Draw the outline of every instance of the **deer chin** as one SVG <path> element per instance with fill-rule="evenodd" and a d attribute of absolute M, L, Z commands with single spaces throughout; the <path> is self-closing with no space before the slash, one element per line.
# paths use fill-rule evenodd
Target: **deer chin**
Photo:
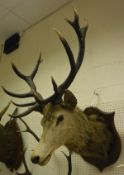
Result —
<path fill-rule="evenodd" d="M 45 166 L 49 161 L 51 159 L 52 153 L 50 154 L 40 162 L 39 163 L 40 166 Z"/>

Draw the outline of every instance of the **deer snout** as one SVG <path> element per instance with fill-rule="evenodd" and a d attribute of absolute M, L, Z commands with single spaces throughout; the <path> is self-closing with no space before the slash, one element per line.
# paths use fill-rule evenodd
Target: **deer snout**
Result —
<path fill-rule="evenodd" d="M 36 156 L 32 156 L 31 159 L 32 163 L 37 164 L 40 162 L 40 158 L 37 154 Z"/>
<path fill-rule="evenodd" d="M 49 154 L 43 158 L 42 156 L 42 158 L 38 155 L 32 155 L 31 158 L 32 163 L 36 164 L 40 164 L 38 165 L 42 166 L 46 165 L 49 161 L 52 155 L 53 154 Z"/>

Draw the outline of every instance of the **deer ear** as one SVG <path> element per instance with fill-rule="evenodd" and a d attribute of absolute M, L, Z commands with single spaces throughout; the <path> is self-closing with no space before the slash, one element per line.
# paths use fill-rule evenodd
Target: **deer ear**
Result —
<path fill-rule="evenodd" d="M 67 90 L 64 92 L 63 105 L 63 106 L 70 109 L 74 109 L 75 108 L 77 104 L 77 100 L 73 93 L 71 91 Z"/>

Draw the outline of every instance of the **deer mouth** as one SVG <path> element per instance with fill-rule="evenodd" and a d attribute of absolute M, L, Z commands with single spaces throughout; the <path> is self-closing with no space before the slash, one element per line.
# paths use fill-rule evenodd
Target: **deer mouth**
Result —
<path fill-rule="evenodd" d="M 50 154 L 44 159 L 38 164 L 42 166 L 43 166 L 47 164 L 49 161 L 52 155 L 52 153 Z"/>

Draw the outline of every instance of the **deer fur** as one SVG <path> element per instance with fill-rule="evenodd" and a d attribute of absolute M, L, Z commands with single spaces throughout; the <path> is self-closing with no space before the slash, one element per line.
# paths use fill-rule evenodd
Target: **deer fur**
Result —
<path fill-rule="evenodd" d="M 107 166 L 117 159 L 118 156 L 110 163 L 109 153 L 111 149 L 111 143 L 112 145 L 114 138 L 115 140 L 114 135 L 109 128 L 108 124 L 106 122 L 104 117 L 97 114 L 88 115 L 79 108 L 76 105 L 77 100 L 74 96 L 70 91 L 66 91 L 64 95 L 64 101 L 60 102 L 60 104 L 52 104 L 50 103 L 46 105 L 43 111 L 43 118 L 41 122 L 41 124 L 43 128 L 43 132 L 40 141 L 34 151 L 32 155 L 32 159 L 36 159 L 36 162 L 40 164 L 40 165 L 44 165 L 48 163 L 53 152 L 58 148 L 63 145 L 65 145 L 69 150 L 74 152 L 78 154 L 84 158 L 84 159 L 93 164 L 100 170 L 102 170 Z M 58 122 L 60 116 L 63 116 L 63 120 Z M 108 112 L 108 117 L 110 117 L 109 114 Z"/>

